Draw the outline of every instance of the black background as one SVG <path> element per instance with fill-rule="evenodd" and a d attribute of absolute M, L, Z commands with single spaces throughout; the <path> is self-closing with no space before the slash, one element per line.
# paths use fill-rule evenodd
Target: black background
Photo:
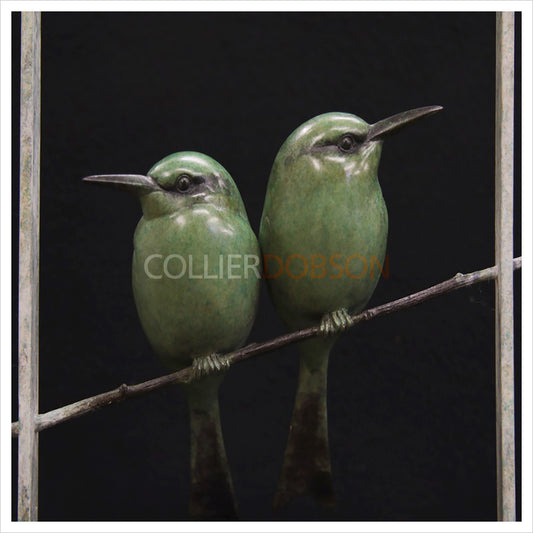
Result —
<path fill-rule="evenodd" d="M 129 383 L 140 382 L 164 373 L 140 329 L 131 292 L 130 267 L 133 232 L 141 211 L 134 197 L 81 184 L 81 177 L 95 173 L 143 173 L 162 157 L 179 150 L 197 150 L 211 155 L 229 170 L 240 189 L 252 226 L 257 233 L 270 167 L 281 143 L 301 122 L 326 111 L 350 111 L 371 122 L 410 108 L 440 103 L 446 110 L 385 141 L 379 176 L 389 212 L 390 277 L 381 280 L 369 305 L 384 303 L 453 276 L 494 264 L 494 144 L 495 14 L 484 13 L 44 13 L 42 19 L 42 138 L 40 312 L 40 412 Z M 329 373 L 330 442 L 338 509 L 327 512 L 304 498 L 278 514 L 270 510 L 285 444 L 298 372 L 294 346 L 238 365 L 229 372 L 220 391 L 223 429 L 242 520 L 496 520 L 496 507 L 493 284 L 487 282 L 355 328 L 336 346 Z M 187 520 L 189 429 L 184 393 L 177 387 L 116 405 L 40 433 L 40 520 Z M 250 341 L 258 342 L 285 332 L 264 290 Z M 13 80 L 14 136 L 17 140 L 19 36 L 20 15 L 13 15 Z M 17 229 L 17 141 L 14 145 L 14 225 Z M 519 255 L 519 212 L 515 253 Z M 521 339 L 516 336 L 518 366 Z"/>

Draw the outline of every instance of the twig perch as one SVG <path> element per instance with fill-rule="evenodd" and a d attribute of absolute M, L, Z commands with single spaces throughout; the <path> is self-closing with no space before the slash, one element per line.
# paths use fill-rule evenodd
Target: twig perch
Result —
<path fill-rule="evenodd" d="M 36 431 L 40 431 L 61 423 L 94 411 L 105 406 L 148 393 L 176 383 L 185 383 L 193 380 L 193 367 L 190 366 L 177 372 L 155 378 L 139 384 L 133 385 L 123 384 L 115 389 L 36 416 Z M 477 283 L 494 279 L 497 275 L 497 266 L 484 269 L 467 274 L 458 273 L 453 278 L 423 290 L 352 316 L 353 322 L 352 327 L 356 324 L 411 307 L 436 297 Z M 225 356 L 231 365 L 255 356 L 263 354 L 299 341 L 319 335 L 321 329 L 317 326 L 286 334 L 262 343 L 253 343 Z M 18 436 L 19 428 L 19 422 L 12 422 L 12 437 Z M 515 270 L 521 268 L 523 258 L 519 257 L 514 259 L 513 265 Z"/>

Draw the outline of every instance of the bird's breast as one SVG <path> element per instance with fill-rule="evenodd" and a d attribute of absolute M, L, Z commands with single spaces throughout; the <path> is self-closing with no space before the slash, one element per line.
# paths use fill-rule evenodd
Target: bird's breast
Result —
<path fill-rule="evenodd" d="M 258 297 L 260 262 L 257 240 L 246 220 L 228 211 L 203 206 L 150 220 L 141 219 L 135 232 L 132 271 L 134 296 L 142 326 L 155 351 L 172 368 L 179 368 L 189 363 L 192 355 L 204 355 L 209 353 L 229 351 L 244 341 L 252 324 Z"/>
<path fill-rule="evenodd" d="M 266 278 L 274 302 L 285 321 L 294 327 L 301 327 L 315 322 L 323 314 L 342 307 L 358 309 L 365 305 L 375 288 L 384 264 L 388 225 L 387 209 L 377 179 L 367 178 L 364 182 L 357 176 L 347 177 L 337 172 L 316 174 L 309 167 L 295 179 L 286 180 L 283 187 L 273 187 L 274 194 L 270 197 L 268 191 L 261 227 L 260 240 L 265 259 Z"/>

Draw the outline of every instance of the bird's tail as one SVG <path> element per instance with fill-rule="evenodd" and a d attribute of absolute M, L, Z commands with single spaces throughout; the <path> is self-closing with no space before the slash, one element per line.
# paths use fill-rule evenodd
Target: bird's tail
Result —
<path fill-rule="evenodd" d="M 332 481 L 328 437 L 327 408 L 327 373 L 329 354 L 334 343 L 334 337 L 325 339 L 314 339 L 303 342 L 300 346 L 300 367 L 298 384 L 290 429 L 280 478 L 274 500 L 274 508 L 279 508 L 298 496 L 308 494 L 324 505 L 333 507 L 335 503 Z"/>
<path fill-rule="evenodd" d="M 203 378 L 186 386 L 190 415 L 191 437 L 191 489 L 189 501 L 189 515 L 192 520 L 237 520 L 237 507 L 221 429 L 218 396 L 218 391 L 222 376 L 218 375 L 211 375 Z"/>

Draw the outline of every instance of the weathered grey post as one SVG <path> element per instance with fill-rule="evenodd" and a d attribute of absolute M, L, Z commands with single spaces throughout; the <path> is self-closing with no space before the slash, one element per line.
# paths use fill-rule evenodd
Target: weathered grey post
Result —
<path fill-rule="evenodd" d="M 513 362 L 514 348 L 513 313 L 513 166 L 514 60 L 514 12 L 509 12 L 497 13 L 496 24 L 496 178 L 495 246 L 496 252 L 495 263 L 498 270 L 496 281 L 496 362 L 497 484 L 497 505 L 498 521 L 512 521 L 516 520 L 515 503 L 515 449 L 514 426 L 514 366 Z"/>
<path fill-rule="evenodd" d="M 38 433 L 36 429 L 36 417 L 38 413 L 38 372 L 39 248 L 39 187 L 40 147 L 40 58 L 41 54 L 40 35 L 40 12 L 23 12 L 21 18 L 20 162 L 19 306 L 19 359 L 18 364 L 19 382 L 19 417 L 20 429 L 18 447 L 18 521 L 38 520 Z"/>

